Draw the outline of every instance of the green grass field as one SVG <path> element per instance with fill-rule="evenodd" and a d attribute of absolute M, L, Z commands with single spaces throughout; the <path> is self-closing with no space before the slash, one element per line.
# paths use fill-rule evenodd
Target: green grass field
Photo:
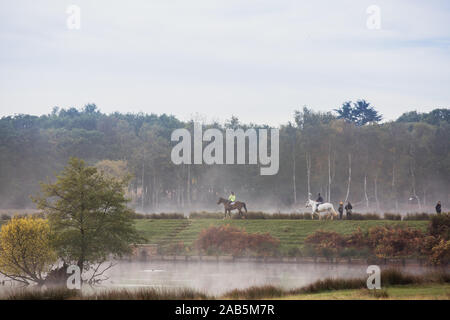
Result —
<path fill-rule="evenodd" d="M 359 227 L 364 231 L 372 227 L 384 225 L 405 225 L 425 231 L 429 221 L 400 221 L 378 220 L 340 221 L 296 220 L 242 220 L 198 219 L 141 219 L 136 221 L 136 227 L 148 244 L 159 244 L 164 245 L 179 242 L 183 242 L 186 246 L 191 246 L 198 237 L 199 233 L 210 226 L 217 226 L 227 224 L 241 228 L 245 228 L 246 232 L 255 233 L 257 232 L 262 233 L 268 232 L 273 236 L 279 239 L 281 243 L 281 249 L 284 253 L 291 248 L 301 248 L 306 237 L 320 229 L 328 231 L 334 231 L 344 234 L 350 234 Z"/>

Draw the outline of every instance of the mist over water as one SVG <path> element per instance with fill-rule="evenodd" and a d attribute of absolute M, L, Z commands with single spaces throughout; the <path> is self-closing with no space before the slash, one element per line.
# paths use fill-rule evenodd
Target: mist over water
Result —
<path fill-rule="evenodd" d="M 301 263 L 303 264 L 277 263 L 249 263 L 241 262 L 237 263 L 225 262 L 166 262 L 162 261 L 148 262 L 127 262 L 121 261 L 106 274 L 110 279 L 102 283 L 102 287 L 111 288 L 140 288 L 145 287 L 168 288 L 193 288 L 209 294 L 219 295 L 233 289 L 243 289 L 251 286 L 272 285 L 288 289 L 303 287 L 320 279 L 331 278 L 366 278 L 367 265 L 348 265 Z M 416 274 L 425 273 L 431 268 L 413 266 L 399 267 L 403 271 Z"/>

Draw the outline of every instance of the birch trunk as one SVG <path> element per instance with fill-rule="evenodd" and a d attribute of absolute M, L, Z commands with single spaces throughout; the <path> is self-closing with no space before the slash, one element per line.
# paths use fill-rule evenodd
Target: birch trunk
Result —
<path fill-rule="evenodd" d="M 365 175 L 364 178 L 364 191 L 366 204 L 366 208 L 369 208 L 369 201 L 367 193 L 367 175 Z"/>
<path fill-rule="evenodd" d="M 346 202 L 348 201 L 349 193 L 350 193 L 351 179 L 351 166 L 352 168 L 351 159 L 351 153 L 349 153 L 348 156 L 349 165 L 348 174 L 348 184 L 346 196 L 345 201 Z"/>
<path fill-rule="evenodd" d="M 308 194 L 307 195 L 307 199 L 310 199 L 311 192 L 310 191 L 310 181 L 311 163 L 310 154 L 308 153 L 306 153 L 306 158 L 307 176 L 307 190 Z"/>

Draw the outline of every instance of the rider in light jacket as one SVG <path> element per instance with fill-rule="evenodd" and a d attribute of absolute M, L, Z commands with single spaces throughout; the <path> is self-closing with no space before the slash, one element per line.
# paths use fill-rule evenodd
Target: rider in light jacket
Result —
<path fill-rule="evenodd" d="M 232 191 L 228 199 L 230 201 L 230 205 L 233 205 L 235 203 L 236 199 L 235 193 Z"/>

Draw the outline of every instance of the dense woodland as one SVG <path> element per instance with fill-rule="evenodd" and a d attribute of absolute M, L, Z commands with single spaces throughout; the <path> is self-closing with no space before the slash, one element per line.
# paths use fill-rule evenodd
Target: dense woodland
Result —
<path fill-rule="evenodd" d="M 82 158 L 90 164 L 105 168 L 117 174 L 126 170 L 134 176 L 128 190 L 133 206 L 146 212 L 168 211 L 220 210 L 216 203 L 218 196 L 227 196 L 232 189 L 240 200 L 245 201 L 249 210 L 302 210 L 309 192 L 315 197 L 318 192 L 336 205 L 339 201 L 350 200 L 357 211 L 432 211 L 437 200 L 442 200 L 444 211 L 450 204 L 450 109 L 436 109 L 429 113 L 408 112 L 392 122 L 381 122 L 381 116 L 363 100 L 353 104 L 345 102 L 340 108 L 326 113 L 316 112 L 306 107 L 298 111 L 280 127 L 280 169 L 276 176 L 260 176 L 259 165 L 174 165 L 170 159 L 171 148 L 177 143 L 170 141 L 172 131 L 177 128 L 193 129 L 193 121 L 184 122 L 171 115 L 102 113 L 93 103 L 82 108 L 59 109 L 55 107 L 50 114 L 40 116 L 22 115 L 3 117 L 0 122 L 0 208 L 18 208 L 33 207 L 29 196 L 39 191 L 39 182 L 50 179 L 67 164 L 70 157 Z M 267 125 L 245 124 L 233 117 L 225 123 L 207 123 L 203 127 L 226 128 L 269 128 Z"/>

